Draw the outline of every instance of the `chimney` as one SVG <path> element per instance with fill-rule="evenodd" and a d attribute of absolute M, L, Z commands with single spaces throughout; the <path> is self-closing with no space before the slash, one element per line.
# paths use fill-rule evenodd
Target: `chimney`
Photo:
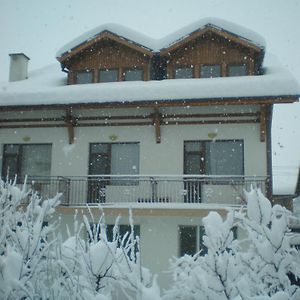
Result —
<path fill-rule="evenodd" d="M 13 54 L 9 54 L 10 58 L 10 62 L 9 79 L 10 82 L 23 80 L 28 78 L 28 63 L 30 59 L 23 53 L 11 53 Z"/>

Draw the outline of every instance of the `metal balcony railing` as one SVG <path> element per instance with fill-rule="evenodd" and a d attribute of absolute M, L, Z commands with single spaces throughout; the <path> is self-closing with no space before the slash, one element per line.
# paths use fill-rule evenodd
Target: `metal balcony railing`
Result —
<path fill-rule="evenodd" d="M 249 190 L 251 186 L 258 187 L 266 194 L 268 179 L 266 176 L 218 176 L 196 175 L 156 175 L 152 176 L 148 175 L 90 175 L 88 176 L 58 177 L 29 177 L 27 181 L 29 188 L 35 191 L 43 198 L 53 197 L 56 193 L 62 193 L 61 202 L 62 205 L 70 206 L 95 205 L 99 203 L 104 205 L 114 204 L 137 203 L 165 203 L 166 205 L 170 203 L 200 203 L 221 204 L 238 205 L 244 203 L 244 190 Z"/>

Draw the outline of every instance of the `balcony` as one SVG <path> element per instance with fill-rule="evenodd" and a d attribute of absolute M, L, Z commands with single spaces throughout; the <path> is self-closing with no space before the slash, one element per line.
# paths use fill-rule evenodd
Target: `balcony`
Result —
<path fill-rule="evenodd" d="M 144 205 L 150 203 L 169 205 L 174 203 L 179 204 L 199 203 L 216 204 L 237 205 L 244 204 L 245 202 L 243 193 L 244 189 L 249 190 L 251 186 L 258 187 L 266 194 L 268 179 L 266 176 L 218 176 L 196 175 L 157 175 L 153 176 L 145 175 L 89 175 L 91 176 L 57 177 L 29 177 L 28 182 L 29 188 L 35 191 L 43 198 L 51 197 L 58 193 L 62 193 L 61 204 L 65 206 L 71 206 L 95 205 L 99 204 L 107 206 L 130 204 L 139 204 Z"/>

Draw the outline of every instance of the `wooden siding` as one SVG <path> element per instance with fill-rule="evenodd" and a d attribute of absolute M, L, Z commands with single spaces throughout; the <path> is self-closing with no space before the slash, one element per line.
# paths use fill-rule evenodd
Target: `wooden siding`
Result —
<path fill-rule="evenodd" d="M 258 58 L 254 51 L 231 41 L 229 41 L 212 33 L 208 33 L 203 36 L 196 39 L 169 53 L 168 59 L 169 59 L 167 67 L 168 78 L 174 78 L 175 68 L 184 66 L 193 67 L 194 71 L 194 77 L 199 78 L 200 76 L 200 69 L 201 65 L 212 65 L 216 64 L 221 65 L 221 76 L 228 76 L 228 65 L 240 65 L 245 64 L 250 75 L 256 74 L 257 70 L 256 61 Z"/>
<path fill-rule="evenodd" d="M 119 81 L 123 80 L 123 73 L 125 69 L 134 68 L 139 69 L 143 69 L 144 80 L 149 80 L 149 71 L 150 73 L 149 62 L 150 58 L 144 54 L 113 41 L 107 40 L 102 40 L 90 48 L 83 51 L 68 60 L 65 64 L 69 70 L 68 83 L 72 84 L 76 83 L 76 73 L 85 70 L 90 70 L 93 74 L 93 82 L 98 82 L 99 78 L 99 69 L 117 69 L 119 72 Z"/>

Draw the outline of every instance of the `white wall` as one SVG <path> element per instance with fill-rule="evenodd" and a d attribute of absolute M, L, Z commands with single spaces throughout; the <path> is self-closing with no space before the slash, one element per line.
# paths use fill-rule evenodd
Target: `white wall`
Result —
<path fill-rule="evenodd" d="M 104 142 L 111 142 L 110 136 L 118 136 L 114 142 L 140 142 L 140 174 L 183 174 L 183 147 L 184 141 L 191 140 L 209 140 L 208 134 L 213 132 L 217 133 L 216 139 L 244 139 L 244 156 L 245 160 L 244 165 L 245 175 L 266 175 L 266 143 L 260 142 L 259 135 L 259 124 L 217 124 L 215 125 L 176 125 L 162 126 L 161 129 L 162 140 L 160 144 L 155 143 L 155 135 L 153 126 L 109 127 L 83 127 L 75 128 L 75 133 L 76 139 L 73 145 L 68 144 L 67 128 L 49 128 L 0 129 L 0 139 L 2 144 L 11 143 L 41 143 L 52 143 L 52 161 L 51 174 L 54 176 L 67 176 L 84 175 L 88 174 L 88 165 L 89 143 Z"/>

